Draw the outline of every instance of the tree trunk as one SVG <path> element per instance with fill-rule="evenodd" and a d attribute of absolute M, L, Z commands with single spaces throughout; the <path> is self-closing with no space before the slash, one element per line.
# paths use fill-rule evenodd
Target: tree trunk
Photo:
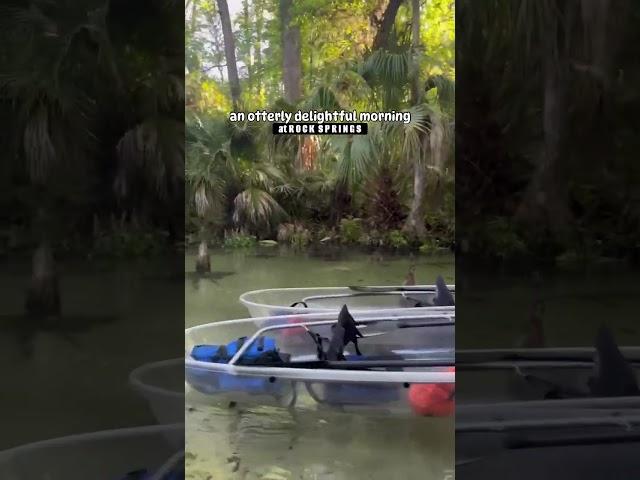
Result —
<path fill-rule="evenodd" d="M 233 106 L 237 110 L 241 92 L 236 61 L 235 44 L 227 1 L 225 0 L 216 0 L 217 4 L 223 32 L 225 54 L 229 81 Z"/>
<path fill-rule="evenodd" d="M 424 204 L 427 186 L 426 181 L 426 170 L 421 158 L 421 156 L 427 152 L 429 147 L 429 135 L 422 133 L 423 137 L 423 144 L 420 153 L 414 159 L 413 165 L 414 173 L 414 179 L 413 196 L 411 208 L 405 227 L 405 231 L 414 236 L 422 240 L 426 235 L 426 229 L 424 219 Z M 415 54 L 420 44 L 420 11 L 419 0 L 411 0 L 412 14 L 412 22 L 411 26 L 412 36 L 412 48 L 414 51 L 414 59 L 418 60 Z M 414 78 L 411 84 L 411 102 L 414 106 L 420 102 L 420 88 L 419 67 L 416 63 L 414 66 Z M 388 7 L 385 13 L 385 21 L 389 12 L 392 7 L 391 2 Z M 393 18 L 395 19 L 400 2 L 399 1 L 393 13 Z M 383 29 L 378 32 L 377 40 Z M 386 39 L 379 41 L 384 41 L 386 46 Z M 390 25 L 393 26 L 393 20 Z"/>
<path fill-rule="evenodd" d="M 47 242 L 43 241 L 38 247 L 34 253 L 32 263 L 32 275 L 26 298 L 25 307 L 26 313 L 30 316 L 40 318 L 55 317 L 59 317 L 61 313 L 61 309 L 58 276 L 55 267 L 55 263 L 51 249 Z"/>
<path fill-rule="evenodd" d="M 414 70 L 414 77 L 411 86 L 411 96 L 412 104 L 415 105 L 420 102 L 421 98 L 419 59 L 417 54 L 420 47 L 420 0 L 411 0 L 412 18 L 412 49 L 414 54 L 413 57 L 416 64 Z"/>
<path fill-rule="evenodd" d="M 389 38 L 394 26 L 395 20 L 400 6 L 404 0 L 390 0 L 390 1 L 386 9 L 381 23 L 373 43 L 373 50 L 375 50 L 388 47 Z"/>
<path fill-rule="evenodd" d="M 291 25 L 292 16 L 291 9 L 293 5 L 293 0 L 280 0 L 281 41 L 283 56 L 283 80 L 285 100 L 291 104 L 297 103 L 301 96 L 302 65 L 301 56 L 301 49 L 300 28 L 296 25 Z"/>
<path fill-rule="evenodd" d="M 255 22 L 256 40 L 254 47 L 255 59 L 255 70 L 257 73 L 256 77 L 257 91 L 259 93 L 261 92 L 262 64 L 262 43 L 264 23 L 264 7 L 261 2 L 255 2 L 254 5 Z"/>
<path fill-rule="evenodd" d="M 210 273 L 211 269 L 210 264 L 210 259 L 208 251 L 208 246 L 206 240 L 202 240 L 199 245 L 198 251 L 198 255 L 196 261 L 196 273 L 204 274 L 205 273 Z"/>
<path fill-rule="evenodd" d="M 253 86 L 253 66 L 252 47 L 253 41 L 251 33 L 251 27 L 248 0 L 243 0 L 243 8 L 244 30 L 243 41 L 245 45 L 244 49 L 245 49 L 246 58 L 245 62 L 246 62 L 248 77 L 248 90 L 251 91 Z"/>
<path fill-rule="evenodd" d="M 426 233 L 424 205 L 426 190 L 426 169 L 421 159 L 421 155 L 417 155 L 414 159 L 413 165 L 414 173 L 413 198 L 410 212 L 405 225 L 405 231 L 419 239 L 422 240 L 426 237 Z M 426 152 L 428 148 L 429 136 L 425 135 L 423 139 L 422 153 Z"/>
<path fill-rule="evenodd" d="M 567 186 L 564 173 L 561 163 L 563 158 L 562 148 L 566 131 L 566 123 L 567 101 L 566 97 L 567 83 L 566 60 L 561 58 L 555 59 L 553 55 L 547 54 L 544 61 L 544 82 L 543 126 L 544 142 L 541 154 L 518 211 L 518 217 L 530 224 L 548 227 L 550 232 L 557 240 L 561 240 L 566 234 L 571 216 L 568 205 Z"/>
<path fill-rule="evenodd" d="M 193 1 L 191 13 L 191 33 L 194 34 L 196 30 L 197 22 L 197 1 Z"/>

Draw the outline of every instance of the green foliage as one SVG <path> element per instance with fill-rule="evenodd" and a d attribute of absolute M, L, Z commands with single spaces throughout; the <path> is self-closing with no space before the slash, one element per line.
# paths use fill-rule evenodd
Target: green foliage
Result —
<path fill-rule="evenodd" d="M 309 245 L 313 238 L 310 230 L 299 223 L 283 223 L 278 226 L 277 238 L 280 243 L 288 244 L 299 249 L 303 248 Z"/>
<path fill-rule="evenodd" d="M 167 244 L 166 239 L 166 233 L 139 226 L 132 222 L 127 222 L 124 217 L 117 221 L 112 218 L 108 228 L 99 229 L 95 231 L 91 254 L 99 257 L 120 258 L 134 258 L 157 254 L 164 250 Z"/>
<path fill-rule="evenodd" d="M 257 244 L 257 238 L 254 236 L 246 234 L 240 231 L 234 230 L 235 231 L 225 232 L 225 236 L 223 244 L 223 248 L 234 249 L 243 249 L 255 247 Z"/>
<path fill-rule="evenodd" d="M 425 239 L 418 249 L 421 254 L 428 255 L 432 255 L 440 253 L 445 253 L 450 252 L 451 243 L 445 242 L 438 238 L 429 237 Z"/>
<path fill-rule="evenodd" d="M 454 66 L 453 49 L 453 7 L 450 1 L 421 2 L 421 32 L 417 44 L 411 38 L 411 12 L 408 3 L 401 7 L 388 49 L 370 50 L 378 28 L 370 19 L 381 15 L 385 7 L 376 0 L 301 0 L 293 3 L 291 24 L 301 29 L 302 97 L 294 106 L 282 100 L 282 35 L 278 0 L 245 0 L 233 19 L 242 95 L 241 108 L 246 112 L 264 108 L 274 111 L 316 110 L 405 111 L 412 113 L 409 123 L 371 122 L 368 135 L 304 136 L 272 136 L 269 124 L 231 123 L 225 120 L 230 108 L 229 89 L 224 68 L 216 66 L 225 63 L 220 22 L 213 2 L 192 0 L 186 16 L 188 122 L 187 126 L 188 208 L 195 213 L 187 215 L 190 223 L 213 229 L 242 228 L 262 238 L 277 236 L 282 243 L 304 245 L 314 240 L 339 238 L 343 243 L 377 247 L 406 248 L 401 234 L 387 232 L 399 231 L 414 203 L 412 168 L 432 169 L 437 180 L 424 186 L 433 195 L 422 201 L 442 213 L 442 197 L 451 190 L 451 168 Z M 295 229 L 301 224 L 319 227 Z"/>
<path fill-rule="evenodd" d="M 311 233 L 308 229 L 303 228 L 295 232 L 293 236 L 291 241 L 291 245 L 295 248 L 301 249 L 307 246 L 311 243 L 312 238 Z"/>
<path fill-rule="evenodd" d="M 94 240 L 101 254 L 113 247 L 115 256 L 151 252 L 155 229 L 167 229 L 177 236 L 182 227 L 172 223 L 182 215 L 184 160 L 184 66 L 181 28 L 176 28 L 175 17 L 181 12 L 175 2 L 150 2 L 133 5 L 99 1 L 53 2 L 35 0 L 3 3 L 0 14 L 2 46 L 0 72 L 0 117 L 5 125 L 0 140 L 5 159 L 0 177 L 18 185 L 19 198 L 11 199 L 11 210 L 22 214 L 21 224 L 28 223 L 37 208 L 46 213 L 53 225 L 46 233 L 56 245 L 68 244 L 68 232 L 77 226 L 86 245 L 91 237 L 91 219 L 97 210 L 101 215 L 138 213 L 149 224 L 148 231 L 114 231 Z M 0 182 L 0 202 L 4 201 L 10 186 Z M 147 41 L 161 36 L 164 42 Z"/>
<path fill-rule="evenodd" d="M 370 248 L 377 248 L 384 247 L 386 239 L 384 235 L 378 229 L 373 229 L 366 232 L 363 232 L 358 241 L 358 243 L 362 246 Z"/>
<path fill-rule="evenodd" d="M 403 232 L 399 230 L 391 230 L 387 235 L 387 243 L 391 248 L 396 249 L 405 249 L 409 246 L 409 242 L 407 238 Z"/>
<path fill-rule="evenodd" d="M 504 258 L 515 257 L 526 253 L 527 249 L 526 245 L 517 232 L 515 228 L 506 218 L 498 217 L 487 224 L 487 228 L 485 234 L 485 240 L 491 252 L 500 257 Z"/>
<path fill-rule="evenodd" d="M 362 220 L 359 218 L 344 218 L 340 220 L 339 227 L 339 233 L 342 243 L 347 244 L 356 244 L 362 236 L 363 232 Z"/>

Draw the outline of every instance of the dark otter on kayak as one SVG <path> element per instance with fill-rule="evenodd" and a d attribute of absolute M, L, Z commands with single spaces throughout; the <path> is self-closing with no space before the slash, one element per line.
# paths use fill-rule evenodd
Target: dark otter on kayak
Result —
<path fill-rule="evenodd" d="M 640 391 L 632 367 L 622 354 L 617 346 L 612 333 L 607 327 L 602 326 L 598 332 L 595 343 L 596 352 L 595 365 L 595 376 L 590 378 L 588 383 L 592 395 L 599 396 L 620 396 L 639 395 Z"/>
<path fill-rule="evenodd" d="M 362 338 L 364 337 L 358 329 L 355 320 L 349 312 L 347 306 L 343 305 L 339 315 L 337 324 L 333 328 L 333 333 L 326 355 L 328 361 L 344 360 L 344 347 L 350 342 L 354 344 L 357 355 L 362 355 L 358 346 L 358 337 Z"/>
<path fill-rule="evenodd" d="M 436 280 L 436 295 L 434 299 L 434 306 L 454 306 L 455 302 L 453 296 L 449 290 L 442 276 L 439 275 Z"/>

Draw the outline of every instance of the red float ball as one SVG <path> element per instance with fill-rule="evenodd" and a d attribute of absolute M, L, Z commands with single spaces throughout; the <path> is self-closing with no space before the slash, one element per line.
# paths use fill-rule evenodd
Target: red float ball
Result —
<path fill-rule="evenodd" d="M 282 335 L 286 337 L 292 337 L 304 335 L 306 331 L 302 326 L 297 328 L 287 328 L 282 330 Z M 293 324 L 305 322 L 304 318 L 298 317 L 293 317 L 287 320 L 287 324 Z"/>
<path fill-rule="evenodd" d="M 452 415 L 455 411 L 455 400 L 454 396 L 455 390 L 455 383 L 446 384 L 440 383 L 438 384 L 414 384 L 410 385 L 408 395 L 410 404 L 412 409 L 416 414 L 424 416 L 443 417 Z M 451 371 L 455 372 L 455 368 L 450 368 L 446 371 Z"/>

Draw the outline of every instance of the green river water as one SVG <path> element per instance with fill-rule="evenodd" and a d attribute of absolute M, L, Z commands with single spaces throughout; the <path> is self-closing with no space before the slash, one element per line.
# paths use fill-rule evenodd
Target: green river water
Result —
<path fill-rule="evenodd" d="M 445 479 L 454 462 L 454 425 L 452 419 L 398 418 L 328 412 L 296 412 L 264 407 L 241 411 L 196 406 L 186 412 L 187 452 L 187 478 L 200 480 L 251 479 L 357 480 L 376 479 Z M 295 254 L 275 248 L 251 252 L 211 251 L 212 278 L 207 280 L 187 279 L 185 289 L 187 327 L 208 322 L 247 317 L 248 313 L 237 299 L 241 293 L 254 289 L 288 287 L 402 284 L 411 262 L 416 263 L 416 278 L 419 283 L 432 283 L 440 273 L 448 283 L 454 283 L 454 258 L 445 256 L 435 257 L 380 256 L 347 251 L 319 254 Z M 187 255 L 186 271 L 193 271 L 195 258 Z"/>
<path fill-rule="evenodd" d="M 127 383 L 132 369 L 151 361 L 180 357 L 184 349 L 175 340 L 183 335 L 182 318 L 188 326 L 249 315 L 237 300 L 242 292 L 260 288 L 402 283 L 412 261 L 416 261 L 416 276 L 419 283 L 432 283 L 438 272 L 453 283 L 464 300 L 457 307 L 456 347 L 462 348 L 511 346 L 522 332 L 533 297 L 545 299 L 544 323 L 549 346 L 591 345 L 599 324 L 609 325 L 621 345 L 638 345 L 637 300 L 640 296 L 638 274 L 624 271 L 568 273 L 540 280 L 527 280 L 528 274 L 511 277 L 492 270 L 454 280 L 453 257 L 380 256 L 345 250 L 315 254 L 295 254 L 274 248 L 247 252 L 211 251 L 212 277 L 197 282 L 192 275 L 168 271 L 171 264 L 164 259 L 114 262 L 59 261 L 60 283 L 64 317 L 59 329 L 40 329 L 24 316 L 24 294 L 32 266 L 25 259 L 4 263 L 0 275 L 0 356 L 0 369 L 4 384 L 0 449 L 70 434 L 152 424 L 156 421 L 147 404 Z M 299 412 L 294 416 L 283 410 L 260 408 L 244 411 L 196 407 L 186 412 L 189 479 L 259 479 L 445 479 L 454 461 L 453 420 L 403 419 L 336 413 Z M 173 268 L 193 272 L 195 256 L 188 253 L 185 264 L 180 256 Z M 184 283 L 184 296 L 176 295 Z"/>

